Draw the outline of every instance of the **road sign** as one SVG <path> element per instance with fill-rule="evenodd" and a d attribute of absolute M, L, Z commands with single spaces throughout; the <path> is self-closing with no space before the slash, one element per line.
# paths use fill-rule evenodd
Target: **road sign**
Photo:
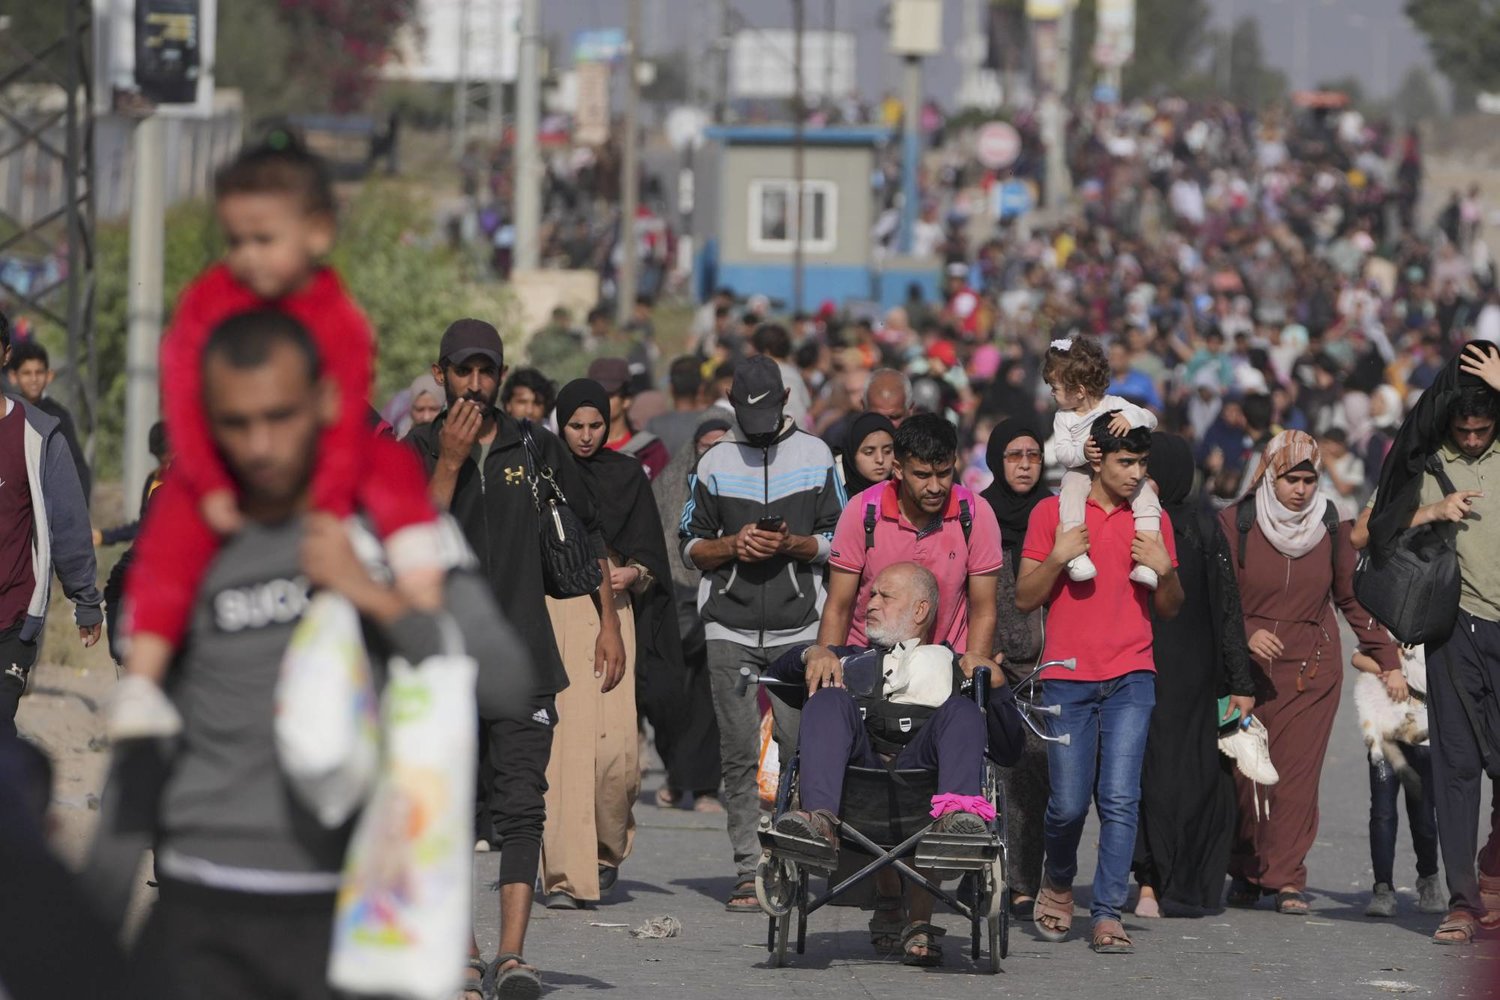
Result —
<path fill-rule="evenodd" d="M 1030 185 L 1020 180 L 1012 180 L 995 186 L 993 199 L 995 216 L 1002 220 L 1013 218 L 1029 212 L 1035 205 Z"/>
<path fill-rule="evenodd" d="M 1004 122 L 991 122 L 982 126 L 978 132 L 976 154 L 980 163 L 990 169 L 1003 169 L 1012 165 L 1020 155 L 1021 147 L 1021 137 L 1014 127 Z"/>

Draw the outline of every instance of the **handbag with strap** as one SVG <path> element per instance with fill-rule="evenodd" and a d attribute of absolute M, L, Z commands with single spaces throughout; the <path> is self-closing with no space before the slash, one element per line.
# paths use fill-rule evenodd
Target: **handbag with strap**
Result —
<path fill-rule="evenodd" d="M 1360 553 L 1354 575 L 1354 593 L 1359 602 L 1403 644 L 1418 645 L 1445 640 L 1452 634 L 1459 610 L 1461 579 L 1456 550 L 1447 524 L 1434 522 L 1404 530 L 1386 559 L 1376 562 L 1369 547 Z M 1426 468 L 1437 480 L 1445 496 L 1457 491 L 1437 455 L 1430 456 Z"/>
<path fill-rule="evenodd" d="M 555 598 L 570 598 L 598 593 L 603 580 L 599 560 L 582 521 L 569 506 L 565 495 L 558 485 L 553 471 L 544 461 L 528 427 L 523 423 L 522 433 L 526 454 L 527 480 L 540 521 L 540 541 L 545 592 Z M 543 498 L 542 483 L 547 485 L 549 495 Z"/>

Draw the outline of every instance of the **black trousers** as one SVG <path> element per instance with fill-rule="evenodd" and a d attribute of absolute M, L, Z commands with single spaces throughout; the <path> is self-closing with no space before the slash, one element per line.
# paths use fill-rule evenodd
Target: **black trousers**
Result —
<path fill-rule="evenodd" d="M 1481 798 L 1481 782 L 1485 779 L 1479 736 L 1474 730 L 1460 696 L 1461 689 L 1471 696 L 1482 720 L 1493 715 L 1495 703 L 1500 697 L 1500 625 L 1460 611 L 1453 635 L 1442 644 L 1427 645 L 1429 728 L 1432 764 L 1432 795 L 1436 808 L 1439 844 L 1450 897 L 1449 908 L 1483 912 L 1478 889 L 1476 859 Z"/>
<path fill-rule="evenodd" d="M 0 736 L 14 736 L 16 732 L 14 721 L 21 697 L 24 692 L 29 674 L 36 660 L 38 648 L 36 641 L 24 642 L 19 638 L 22 625 L 18 624 L 10 629 L 0 630 Z"/>
<path fill-rule="evenodd" d="M 545 795 L 548 788 L 546 777 L 558 715 L 553 695 L 536 700 L 527 719 L 519 721 L 503 720 L 482 723 L 481 739 L 482 757 L 479 770 L 478 832 L 501 852 L 499 884 L 534 883 L 538 874 L 543 828 L 546 820 Z"/>
<path fill-rule="evenodd" d="M 162 879 L 158 899 L 142 931 L 131 959 L 130 988 L 124 994 L 133 1000 L 334 1000 L 336 994 L 326 981 L 335 904 L 334 894 L 264 895 L 219 890 Z"/>

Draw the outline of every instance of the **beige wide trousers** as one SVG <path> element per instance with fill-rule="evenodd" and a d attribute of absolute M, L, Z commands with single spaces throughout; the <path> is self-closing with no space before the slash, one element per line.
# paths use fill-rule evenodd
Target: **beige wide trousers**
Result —
<path fill-rule="evenodd" d="M 629 594 L 615 595 L 625 653 L 625 672 L 619 684 L 608 693 L 600 693 L 602 679 L 594 677 L 594 652 L 600 623 L 592 598 L 546 599 L 558 647 L 569 679 L 569 687 L 557 695 L 558 722 L 547 772 L 546 817 L 542 853 L 543 893 L 562 891 L 580 900 L 595 901 L 600 897 L 598 865 L 617 867 L 632 853 L 635 825 L 632 809 L 640 790 L 638 719 L 635 694 L 636 644 L 634 618 Z"/>

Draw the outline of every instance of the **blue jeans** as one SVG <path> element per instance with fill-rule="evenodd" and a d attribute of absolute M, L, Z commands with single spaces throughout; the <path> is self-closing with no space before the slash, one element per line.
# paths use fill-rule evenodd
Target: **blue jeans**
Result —
<path fill-rule="evenodd" d="M 1092 920 L 1118 919 L 1126 898 L 1137 833 L 1141 770 L 1148 728 L 1155 701 L 1154 675 L 1148 671 L 1138 671 L 1101 682 L 1050 680 L 1043 683 L 1044 704 L 1061 706 L 1061 714 L 1050 723 L 1052 735 L 1071 734 L 1069 747 L 1048 743 L 1048 765 L 1051 791 L 1044 822 L 1045 876 L 1049 884 L 1061 888 L 1070 887 L 1077 873 L 1077 851 L 1091 800 L 1096 799 L 1100 821 L 1099 856 L 1093 881 Z"/>

